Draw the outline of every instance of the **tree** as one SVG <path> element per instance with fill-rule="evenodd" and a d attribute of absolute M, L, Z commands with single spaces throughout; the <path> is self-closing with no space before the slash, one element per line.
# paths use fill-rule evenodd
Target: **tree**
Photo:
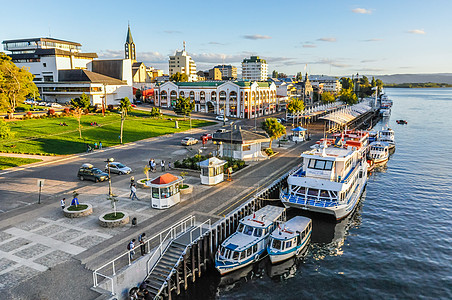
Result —
<path fill-rule="evenodd" d="M 353 91 L 352 89 L 342 89 L 340 97 L 340 100 L 345 103 L 349 105 L 352 105 L 358 103 L 358 99 L 356 95 Z"/>
<path fill-rule="evenodd" d="M 173 109 L 176 114 L 185 116 L 184 117 L 184 121 L 186 116 L 191 116 L 191 112 L 194 110 L 195 106 L 195 105 L 194 101 L 191 101 L 190 98 L 179 97 L 176 101 L 176 103 Z"/>
<path fill-rule="evenodd" d="M 123 127 L 125 119 L 127 115 L 127 113 L 131 111 L 131 104 L 128 98 L 129 97 L 126 97 L 120 100 L 119 109 L 121 115 L 121 119 L 120 138 L 120 143 L 123 144 Z"/>
<path fill-rule="evenodd" d="M 19 68 L 11 61 L 11 58 L 2 52 L 0 52 L 0 107 L 6 108 L 8 113 L 8 118 L 13 118 L 13 115 L 17 106 L 23 103 L 27 97 L 31 97 L 31 95 L 39 95 L 39 92 L 36 86 L 33 82 L 33 76 L 25 67 Z"/>
<path fill-rule="evenodd" d="M 329 92 L 325 92 L 321 94 L 321 101 L 324 103 L 328 103 L 335 102 L 336 98 L 335 100 L 335 95 L 333 93 Z"/>
<path fill-rule="evenodd" d="M 135 98 L 137 101 L 141 99 L 142 95 L 142 91 L 139 89 L 137 89 L 135 94 Z"/>
<path fill-rule="evenodd" d="M 297 115 L 297 125 L 298 123 L 298 114 L 305 110 L 305 106 L 303 100 L 298 98 L 291 98 L 291 100 L 288 105 L 287 108 L 288 112 L 289 112 L 294 116 L 296 113 Z"/>
<path fill-rule="evenodd" d="M 278 72 L 275 70 L 273 70 L 272 74 L 272 78 L 278 78 Z"/>
<path fill-rule="evenodd" d="M 300 81 L 304 80 L 302 79 L 303 77 L 302 72 L 298 72 L 296 76 L 296 81 L 302 82 Z"/>
<path fill-rule="evenodd" d="M 150 114 L 151 117 L 160 117 L 161 113 L 160 109 L 156 107 L 152 107 Z"/>
<path fill-rule="evenodd" d="M 187 82 L 188 80 L 188 76 L 184 73 L 176 72 L 178 73 L 176 73 L 172 75 L 171 76 L 169 80 L 171 81 L 180 82 Z"/>
<path fill-rule="evenodd" d="M 342 77 L 340 80 L 342 87 L 342 89 L 347 89 L 345 90 L 349 89 L 353 90 L 354 86 L 353 82 L 350 78 L 346 77 Z"/>
<path fill-rule="evenodd" d="M 278 138 L 285 134 L 286 134 L 286 130 L 285 126 L 284 126 L 278 122 L 276 118 L 267 118 L 262 124 L 262 129 L 268 134 L 270 138 L 270 142 L 269 147 L 271 149 L 273 140 Z"/>
<path fill-rule="evenodd" d="M 372 77 L 371 86 L 372 87 L 376 87 L 376 84 L 375 77 Z"/>
<path fill-rule="evenodd" d="M 13 136 L 14 135 L 11 131 L 9 125 L 2 119 L 0 119 L 0 139 L 7 139 Z"/>
<path fill-rule="evenodd" d="M 80 138 L 82 138 L 81 129 L 81 117 L 84 111 L 84 110 L 89 108 L 91 103 L 90 98 L 89 96 L 84 93 L 80 96 L 80 97 L 72 99 L 71 98 L 71 103 L 70 103 L 74 110 L 73 115 L 77 120 L 78 122 L 78 126 L 79 134 Z"/>

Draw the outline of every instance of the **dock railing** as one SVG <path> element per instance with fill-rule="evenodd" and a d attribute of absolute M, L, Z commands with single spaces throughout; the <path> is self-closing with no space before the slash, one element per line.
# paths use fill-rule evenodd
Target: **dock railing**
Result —
<path fill-rule="evenodd" d="M 154 252 L 151 257 L 153 257 L 159 253 L 160 255 L 167 249 L 163 249 L 163 244 L 168 244 L 169 239 L 174 238 L 181 234 L 186 232 L 195 225 L 195 217 L 191 215 L 159 233 L 148 239 L 143 243 L 148 251 L 154 248 Z M 132 263 L 131 252 L 137 250 L 141 245 L 137 243 L 135 247 L 122 254 L 93 271 L 93 287 L 98 287 L 102 279 L 99 281 L 99 276 L 104 279 L 111 281 L 111 294 L 115 296 L 114 282 L 113 277 L 116 275 L 117 271 L 129 265 Z M 149 266 L 149 260 L 148 261 L 147 266 Z"/>

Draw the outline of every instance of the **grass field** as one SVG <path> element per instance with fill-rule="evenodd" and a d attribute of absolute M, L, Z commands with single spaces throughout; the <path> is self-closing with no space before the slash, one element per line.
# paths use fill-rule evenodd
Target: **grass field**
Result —
<path fill-rule="evenodd" d="M 78 123 L 74 117 L 35 119 L 8 122 L 14 135 L 12 139 L 4 140 L 0 140 L 0 152 L 52 155 L 64 155 L 85 152 L 87 143 L 93 147 L 94 143 L 102 142 L 103 147 L 107 147 L 119 144 L 120 126 L 120 114 L 110 113 L 104 117 L 100 114 L 88 115 L 84 115 L 81 120 L 82 128 L 82 139 L 79 138 Z M 190 129 L 190 123 L 188 119 L 185 122 L 182 118 L 170 117 L 166 116 L 159 119 L 151 118 L 148 112 L 135 110 L 130 113 L 124 124 L 123 143 L 127 143 L 148 138 Z M 215 123 L 212 122 L 192 119 L 192 128 L 211 125 Z M 175 119 L 178 119 L 180 129 L 175 129 Z M 95 122 L 100 126 L 90 126 L 91 122 Z M 60 126 L 59 123 L 65 123 L 69 126 Z"/>
<path fill-rule="evenodd" d="M 14 157 L 10 157 L 0 156 L 0 170 L 1 170 L 14 167 L 32 163 L 41 161 L 40 159 L 20 158 Z"/>

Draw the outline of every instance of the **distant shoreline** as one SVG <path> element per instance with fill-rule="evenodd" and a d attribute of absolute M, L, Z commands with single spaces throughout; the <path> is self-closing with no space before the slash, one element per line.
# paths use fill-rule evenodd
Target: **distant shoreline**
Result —
<path fill-rule="evenodd" d="M 384 87 L 387 88 L 452 88 L 452 84 L 440 83 L 432 83 L 428 82 L 430 83 L 412 83 L 392 84 L 384 84 Z"/>

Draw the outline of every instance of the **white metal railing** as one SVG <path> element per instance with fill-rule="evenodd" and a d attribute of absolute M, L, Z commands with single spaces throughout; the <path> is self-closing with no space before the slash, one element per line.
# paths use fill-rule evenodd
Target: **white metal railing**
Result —
<path fill-rule="evenodd" d="M 157 237 L 159 241 L 159 245 L 154 251 L 154 252 L 148 260 L 147 263 L 147 274 L 151 273 L 157 264 L 156 262 L 150 269 L 150 265 L 156 255 L 158 254 L 160 259 L 163 254 L 167 249 L 169 245 L 163 246 L 167 241 L 174 239 L 181 234 L 187 232 L 187 225 L 189 221 L 190 223 L 189 228 L 193 227 L 195 223 L 195 216 L 189 216 L 178 223 L 156 235 L 151 239 L 157 239 Z M 180 232 L 177 231 L 180 226 Z M 166 234 L 163 238 L 163 235 L 166 231 Z"/>
<path fill-rule="evenodd" d="M 124 266 L 131 265 L 131 253 L 142 245 L 138 245 L 110 261 L 93 271 L 93 287 L 99 286 L 98 276 L 100 276 L 111 281 L 111 294 L 115 295 L 114 287 L 113 278 L 116 274 L 116 271 Z M 155 235 L 144 242 L 146 248 L 151 250 L 151 243 L 159 242 L 159 246 L 154 252 L 151 258 L 157 253 L 162 253 L 162 245 L 168 238 L 172 238 L 182 233 L 187 232 L 189 228 L 193 227 L 195 223 L 195 216 L 190 215 L 172 226 Z M 100 272 L 105 269 L 107 271 L 111 271 L 111 275 L 107 275 Z M 166 233 L 165 237 L 162 236 Z M 147 264 L 149 266 L 149 260 Z M 127 259 L 125 258 L 127 255 Z"/>
<path fill-rule="evenodd" d="M 212 227 L 211 224 L 211 220 L 209 219 L 198 225 L 190 231 L 190 242 L 185 248 L 169 273 L 166 278 L 164 283 L 161 285 L 154 298 L 155 299 L 159 299 L 160 294 L 166 286 L 168 281 L 171 280 L 172 275 L 176 272 L 180 262 L 181 262 L 188 249 L 191 245 L 199 240 L 203 235 L 202 229 L 203 229 L 206 224 L 208 225 L 208 229 L 210 229 L 206 232 L 211 232 Z M 192 233 L 199 229 L 199 234 L 196 239 L 193 240 L 193 237 Z"/>

